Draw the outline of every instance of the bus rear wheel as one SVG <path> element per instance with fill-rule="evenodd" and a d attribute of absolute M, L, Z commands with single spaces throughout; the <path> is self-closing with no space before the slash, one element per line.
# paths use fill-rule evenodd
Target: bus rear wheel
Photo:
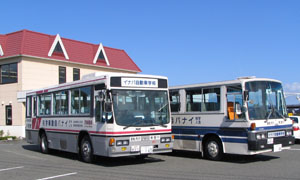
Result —
<path fill-rule="evenodd" d="M 84 136 L 86 137 L 82 138 L 81 142 L 80 151 L 80 156 L 83 161 L 87 163 L 92 163 L 93 159 L 93 148 L 89 137 L 88 136 Z"/>
<path fill-rule="evenodd" d="M 204 146 L 204 154 L 205 158 L 210 159 L 208 160 L 213 160 L 217 161 L 222 159 L 223 155 L 223 150 L 221 142 L 218 138 L 214 137 L 212 137 L 205 141 Z"/>
<path fill-rule="evenodd" d="M 48 154 L 50 152 L 49 147 L 49 146 L 46 134 L 44 133 L 42 133 L 40 137 L 40 151 L 44 154 Z"/>

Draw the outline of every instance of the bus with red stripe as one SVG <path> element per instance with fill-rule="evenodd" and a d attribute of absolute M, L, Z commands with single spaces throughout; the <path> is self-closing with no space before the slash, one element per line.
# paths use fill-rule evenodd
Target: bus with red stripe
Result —
<path fill-rule="evenodd" d="M 53 149 L 71 152 L 79 154 L 83 161 L 88 162 L 92 161 L 94 155 L 111 157 L 132 156 L 143 158 L 150 154 L 171 152 L 173 147 L 173 138 L 171 132 L 170 109 L 168 87 L 168 79 L 162 76 L 142 75 L 138 74 L 98 73 L 84 76 L 82 80 L 72 82 L 28 92 L 26 96 L 26 136 L 27 142 L 34 144 L 39 144 L 42 153 L 48 153 Z"/>

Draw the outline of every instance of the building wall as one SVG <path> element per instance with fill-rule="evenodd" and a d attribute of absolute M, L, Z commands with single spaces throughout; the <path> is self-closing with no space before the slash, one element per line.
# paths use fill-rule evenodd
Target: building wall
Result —
<path fill-rule="evenodd" d="M 109 69 L 100 67 L 76 64 L 51 60 L 38 59 L 38 58 L 21 57 L 19 58 L 13 58 L 4 60 L 0 60 L 0 64 L 5 64 L 9 63 L 18 62 L 18 83 L 0 85 L 0 130 L 4 130 L 6 135 L 8 131 L 10 135 L 13 135 L 19 137 L 25 137 L 25 102 L 17 102 L 17 93 L 22 91 L 31 90 L 42 88 L 59 84 L 59 66 L 66 67 L 66 82 L 70 82 L 73 81 L 73 68 L 77 68 L 80 69 L 80 78 L 85 75 L 96 72 L 124 72 L 126 71 Z M 5 123 L 6 122 L 5 115 L 5 106 L 10 104 L 12 105 L 12 118 L 13 116 L 12 126 L 6 126 Z"/>
<path fill-rule="evenodd" d="M 17 83 L 5 84 L 0 84 L 0 130 L 3 130 L 5 135 L 15 135 L 20 136 L 26 131 L 18 133 L 22 128 L 23 131 L 24 127 L 25 121 L 23 121 L 24 106 L 23 104 L 18 102 L 17 99 L 17 93 L 18 91 L 22 91 L 22 81 L 20 77 L 21 71 L 22 71 L 21 64 L 21 58 L 10 58 L 12 59 L 2 60 L 0 61 L 0 65 L 7 64 L 16 63 L 17 61 L 18 65 L 18 81 Z M 12 125 L 6 126 L 6 106 L 8 106 L 9 105 L 13 106 L 12 107 Z"/>

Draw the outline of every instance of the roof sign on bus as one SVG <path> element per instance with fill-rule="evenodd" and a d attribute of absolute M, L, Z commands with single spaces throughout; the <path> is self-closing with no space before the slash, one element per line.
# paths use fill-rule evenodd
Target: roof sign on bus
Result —
<path fill-rule="evenodd" d="M 157 79 L 153 79 L 137 78 L 123 78 L 122 77 L 121 82 L 122 87 L 138 87 L 153 88 L 157 88 L 158 86 L 158 81 Z"/>

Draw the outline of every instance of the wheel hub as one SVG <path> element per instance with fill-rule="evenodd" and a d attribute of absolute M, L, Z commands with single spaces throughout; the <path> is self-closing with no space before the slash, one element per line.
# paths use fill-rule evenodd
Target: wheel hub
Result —
<path fill-rule="evenodd" d="M 213 141 L 211 142 L 209 142 L 208 147 L 208 152 L 212 157 L 216 157 L 217 156 L 219 152 L 219 148 L 217 143 Z"/>

